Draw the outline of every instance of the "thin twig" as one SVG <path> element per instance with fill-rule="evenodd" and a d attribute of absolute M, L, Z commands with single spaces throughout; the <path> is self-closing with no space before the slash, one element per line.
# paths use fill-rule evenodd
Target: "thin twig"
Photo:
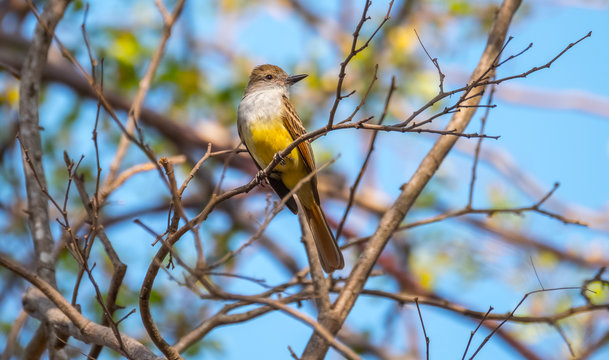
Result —
<path fill-rule="evenodd" d="M 54 33 L 48 27 L 46 23 L 41 19 L 36 7 L 31 0 L 25 0 L 40 24 L 45 28 L 47 32 L 53 36 L 62 53 L 71 63 L 75 65 L 87 80 L 92 89 L 98 97 L 104 108 L 120 129 L 123 134 L 129 140 L 138 146 L 143 152 L 152 162 L 156 163 L 156 157 L 145 144 L 134 137 L 125 127 L 121 122 L 109 102 L 104 96 L 100 86 L 96 84 L 92 77 L 88 74 L 84 68 L 68 50 Z M 163 181 L 166 182 L 166 181 L 159 166 L 157 169 Z"/>
<path fill-rule="evenodd" d="M 426 344 L 426 359 L 429 360 L 429 350 L 430 340 L 426 333 L 426 331 L 422 316 L 419 305 L 418 299 L 416 296 L 414 300 L 417 310 L 420 321 L 424 336 Z"/>
<path fill-rule="evenodd" d="M 466 207 L 471 208 L 473 202 L 474 188 L 476 177 L 476 173 L 479 157 L 482 142 L 483 138 L 479 138 L 475 150 L 474 159 L 472 167 L 472 172 L 469 190 L 468 202 Z M 481 120 L 480 133 L 484 133 L 485 126 L 490 112 L 490 106 L 492 102 L 495 91 L 495 84 L 491 88 L 487 103 L 488 106 Z"/>
<path fill-rule="evenodd" d="M 167 42 L 171 35 L 173 25 L 180 15 L 185 4 L 185 0 L 179 0 L 174 7 L 171 16 L 166 15 L 167 11 L 161 11 L 165 8 L 160 1 L 156 2 L 163 16 L 163 32 L 156 49 L 146 70 L 145 74 L 139 82 L 139 87 L 132 104 L 131 108 L 128 113 L 126 132 L 132 134 L 134 127 L 139 135 L 138 142 L 143 145 L 144 143 L 143 135 L 138 123 L 142 106 L 157 69 L 164 54 Z M 108 176 L 106 180 L 106 184 L 110 183 L 114 178 L 121 162 L 125 155 L 131 139 L 124 133 L 120 141 L 113 161 L 111 164 Z M 152 153 L 149 147 L 142 146 L 151 161 L 156 162 Z"/>
<path fill-rule="evenodd" d="M 344 120 L 339 123 L 341 123 L 350 122 L 364 105 L 365 104 L 367 99 L 374 84 L 378 79 L 377 75 L 378 71 L 378 64 L 376 64 L 374 68 L 374 71 L 369 85 L 364 93 L 364 94 L 360 100 L 360 102 L 349 116 Z M 342 98 L 344 98 L 349 96 L 355 92 L 355 90 L 352 92 Z"/>
<path fill-rule="evenodd" d="M 534 316 L 530 315 L 515 316 L 511 313 L 497 314 L 487 314 L 487 312 L 473 310 L 457 303 L 452 302 L 446 299 L 440 298 L 436 295 L 432 297 L 414 296 L 401 293 L 394 293 L 380 290 L 370 289 L 363 289 L 361 293 L 362 295 L 378 297 L 394 301 L 400 305 L 408 303 L 414 303 L 417 297 L 419 303 L 451 311 L 457 314 L 474 319 L 483 319 L 497 321 L 502 321 L 506 320 L 513 323 L 532 324 L 530 323 L 549 324 L 581 314 L 599 311 L 605 311 L 609 309 L 609 304 L 590 304 L 574 307 L 549 315 Z M 330 290 L 333 292 L 340 292 L 344 288 L 335 286 Z M 563 289 L 580 289 L 580 287 L 560 288 Z M 540 292 L 552 290 L 556 289 L 545 289 L 543 290 L 536 290 Z M 308 284 L 305 281 L 303 285 Z"/>
<path fill-rule="evenodd" d="M 370 141 L 369 147 L 361 169 L 358 174 L 354 183 L 350 188 L 348 201 L 342 218 L 338 226 L 336 234 L 336 239 L 339 240 L 341 234 L 350 210 L 353 205 L 357 188 L 363 176 L 372 153 L 374 149 L 374 145 L 377 138 L 378 131 L 373 131 Z M 392 95 L 396 88 L 395 83 L 395 77 L 392 77 L 390 88 L 387 95 L 383 111 L 379 119 L 378 125 L 382 125 L 387 113 L 391 98 Z"/>
<path fill-rule="evenodd" d="M 23 278 L 38 289 L 30 289 L 24 296 L 24 301 L 32 295 L 36 296 L 36 301 L 50 301 L 70 320 L 61 323 L 60 325 L 69 330 L 70 335 L 87 342 L 94 340 L 101 345 L 111 348 L 124 356 L 129 356 L 113 335 L 113 331 L 106 327 L 95 323 L 86 318 L 64 298 L 62 294 L 55 289 L 48 283 L 39 276 L 29 271 L 21 265 L 0 253 L 0 266 L 4 267 L 19 276 Z M 137 354 L 137 360 L 158 360 L 159 358 L 138 341 L 124 334 L 119 334 L 122 341 L 126 346 L 130 353 Z M 39 294 L 32 293 L 32 291 L 36 292 Z"/>
<path fill-rule="evenodd" d="M 336 112 L 339 104 L 341 100 L 350 95 L 344 96 L 342 94 L 342 88 L 345 76 L 346 76 L 346 68 L 349 63 L 358 53 L 367 48 L 372 39 L 384 24 L 388 21 L 390 12 L 393 5 L 393 0 L 390 1 L 386 15 L 376 29 L 362 46 L 357 47 L 357 43 L 362 27 L 366 21 L 370 19 L 370 18 L 367 14 L 372 2 L 367 0 L 362 13 L 362 15 L 353 34 L 353 38 L 349 54 L 346 57 L 341 63 L 338 78 L 335 99 L 330 112 L 327 128 L 330 129 L 333 125 Z"/>
<path fill-rule="evenodd" d="M 470 334 L 470 336 L 463 355 L 461 360 L 464 360 L 467 354 L 470 345 L 476 332 L 478 331 L 481 326 L 487 318 L 489 314 L 493 309 L 493 308 L 494 307 L 490 306 L 488 311 L 486 312 L 484 316 L 479 322 L 477 327 Z"/>
<path fill-rule="evenodd" d="M 178 195 L 182 197 L 183 193 L 190 182 L 204 162 L 212 156 L 211 147 L 212 149 L 212 145 L 210 142 L 204 155 L 195 165 L 191 170 L 186 178 L 183 182 L 178 192 Z"/>
<path fill-rule="evenodd" d="M 507 321 L 511 318 L 520 306 L 530 295 L 542 292 L 547 292 L 565 290 L 580 290 L 580 287 L 564 287 L 560 288 L 556 288 L 537 290 L 531 291 L 525 294 L 521 300 L 505 319 L 492 330 L 490 334 L 486 337 L 473 354 L 469 359 L 473 360 L 475 357 L 491 338 Z"/>
<path fill-rule="evenodd" d="M 287 202 L 302 186 L 308 182 L 320 171 L 334 162 L 337 158 L 333 158 L 315 169 L 306 176 L 299 180 L 297 184 L 283 197 L 279 203 L 275 205 L 270 213 L 266 216 L 264 221 L 253 235 L 245 242 L 235 250 L 228 253 L 214 263 L 209 265 L 207 269 L 213 269 L 224 264 L 249 246 L 262 235 L 271 221 L 283 208 Z"/>
<path fill-rule="evenodd" d="M 565 333 L 561 326 L 557 323 L 553 323 L 552 325 L 558 333 L 567 346 L 570 353 L 573 358 L 576 358 L 573 348 Z"/>
<path fill-rule="evenodd" d="M 432 58 L 431 56 L 425 47 L 422 41 L 419 36 L 418 32 L 414 29 L 415 34 L 421 46 L 429 59 L 437 69 L 439 77 L 439 89 L 440 93 L 444 93 L 443 82 L 444 84 L 445 75 L 441 70 L 437 58 Z"/>
<path fill-rule="evenodd" d="M 490 216 L 488 217 L 498 214 L 510 214 L 521 215 L 526 212 L 534 212 L 553 218 L 566 224 L 569 224 L 581 226 L 587 226 L 587 224 L 579 220 L 567 218 L 561 215 L 543 210 L 538 207 L 541 201 L 529 206 L 510 208 L 486 208 L 476 209 L 467 206 L 458 210 L 451 210 L 429 218 L 416 221 L 398 226 L 395 231 L 402 231 L 421 226 L 439 222 L 451 218 L 459 217 L 472 214 L 484 214 Z M 361 237 L 363 238 L 354 239 L 341 247 L 343 249 L 368 241 L 370 237 Z M 546 194 L 542 200 L 546 199 L 555 191 L 555 187 Z"/>
<path fill-rule="evenodd" d="M 542 290 L 544 289 L 544 287 L 538 274 L 532 257 L 531 255 L 529 258 L 533 269 L 537 280 Z"/>

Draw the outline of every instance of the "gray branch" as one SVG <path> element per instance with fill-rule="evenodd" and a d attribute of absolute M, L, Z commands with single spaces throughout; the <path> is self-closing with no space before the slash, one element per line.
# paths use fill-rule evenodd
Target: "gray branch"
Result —
<path fill-rule="evenodd" d="M 23 156 L 28 205 L 28 211 L 29 225 L 34 244 L 37 263 L 37 273 L 50 284 L 56 286 L 53 252 L 54 244 L 49 225 L 48 199 L 45 193 L 46 185 L 45 173 L 42 163 L 42 150 L 39 120 L 39 95 L 40 85 L 47 58 L 48 50 L 52 40 L 54 30 L 70 1 L 66 0 L 52 0 L 47 3 L 41 18 L 36 27 L 34 36 L 21 70 L 21 78 L 19 94 L 19 137 L 22 145 L 25 150 Z M 30 162 L 25 160 L 25 151 L 29 153 Z"/>
<path fill-rule="evenodd" d="M 51 325 L 56 332 L 66 333 L 73 337 L 86 343 L 90 343 L 99 345 L 110 348 L 122 354 L 119 342 L 111 329 L 88 320 L 78 314 L 86 324 L 82 329 L 79 329 L 71 319 L 67 316 L 39 290 L 35 288 L 30 288 L 24 294 L 22 300 L 24 308 L 31 316 Z M 126 335 L 121 334 L 121 338 L 127 352 L 132 359 L 153 360 L 164 359 L 157 356 L 138 341 Z"/>
<path fill-rule="evenodd" d="M 55 261 L 53 255 L 54 243 L 50 229 L 45 175 L 42 163 L 42 150 L 39 121 L 39 92 L 42 75 L 47 59 L 48 50 L 53 38 L 53 31 L 63 15 L 70 0 L 51 0 L 46 5 L 40 20 L 36 27 L 33 39 L 21 68 L 19 96 L 19 137 L 23 149 L 22 153 L 27 195 L 29 226 L 34 245 L 36 260 L 36 272 L 49 284 L 56 288 L 55 269 Z M 55 341 L 48 341 L 54 333 L 47 324 L 43 323 L 36 336 L 26 349 L 26 353 L 38 353 L 45 341 L 48 345 L 50 358 L 64 358 L 65 354 L 62 350 L 56 351 Z"/>

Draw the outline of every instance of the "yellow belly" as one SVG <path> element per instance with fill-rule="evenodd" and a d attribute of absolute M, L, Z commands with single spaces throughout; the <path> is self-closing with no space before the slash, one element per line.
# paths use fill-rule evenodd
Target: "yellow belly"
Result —
<path fill-rule="evenodd" d="M 280 119 L 279 121 L 268 121 L 260 122 L 255 125 L 250 127 L 251 140 L 247 142 L 248 148 L 259 165 L 266 166 L 272 161 L 275 154 L 282 151 L 294 141 Z M 274 171 L 280 172 L 282 180 L 287 187 L 291 189 L 298 183 L 298 181 L 307 175 L 307 169 L 296 147 L 285 157 L 283 162 L 279 163 L 274 169 Z"/>

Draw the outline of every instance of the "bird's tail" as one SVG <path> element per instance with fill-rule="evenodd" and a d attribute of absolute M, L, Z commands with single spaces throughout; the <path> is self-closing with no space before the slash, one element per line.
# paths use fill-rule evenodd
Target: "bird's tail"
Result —
<path fill-rule="evenodd" d="M 325 272 L 329 273 L 333 271 L 344 267 L 344 259 L 331 230 L 328 225 L 322 210 L 318 204 L 314 203 L 309 206 L 303 206 L 304 211 L 316 245 L 322 267 Z"/>

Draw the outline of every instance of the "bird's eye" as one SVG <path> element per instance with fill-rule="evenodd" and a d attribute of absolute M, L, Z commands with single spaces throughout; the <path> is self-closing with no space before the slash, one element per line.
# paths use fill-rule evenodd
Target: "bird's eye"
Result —
<path fill-rule="evenodd" d="M 273 76 L 269 74 L 268 76 L 267 74 L 265 78 L 268 80 L 270 80 L 274 77 Z"/>

